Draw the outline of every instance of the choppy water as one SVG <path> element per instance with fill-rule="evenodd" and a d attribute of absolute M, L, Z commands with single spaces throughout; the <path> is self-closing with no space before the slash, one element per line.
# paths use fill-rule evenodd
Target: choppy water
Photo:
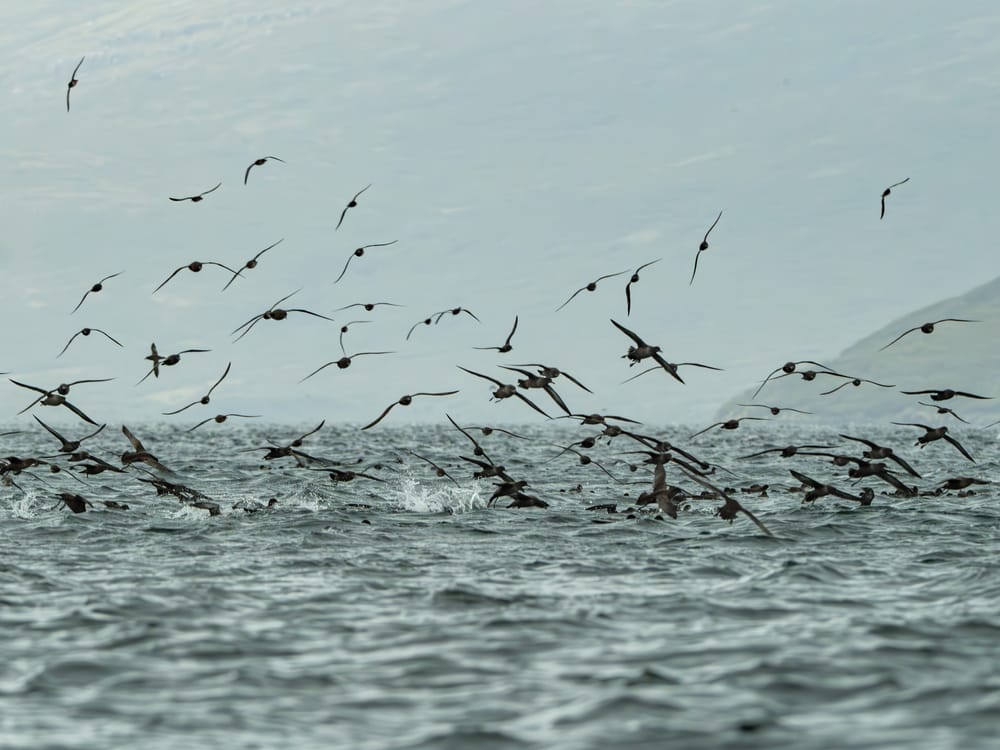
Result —
<path fill-rule="evenodd" d="M 458 487 L 411 458 L 377 474 L 386 480 L 332 484 L 327 475 L 237 452 L 271 437 L 291 440 L 295 431 L 227 426 L 192 433 L 136 428 L 135 433 L 185 482 L 217 500 L 225 512 L 217 517 L 154 494 L 131 476 L 102 474 L 81 485 L 62 474 L 16 477 L 25 492 L 3 488 L 0 509 L 0 746 L 14 748 L 381 748 L 832 747 L 994 747 L 1000 713 L 1000 594 L 997 490 L 986 485 L 971 497 L 877 498 L 869 508 L 829 497 L 805 506 L 790 492 L 789 465 L 849 489 L 841 470 L 820 459 L 741 461 L 736 456 L 774 444 L 835 441 L 840 452 L 858 453 L 827 430 L 713 433 L 692 442 L 706 456 L 740 475 L 718 479 L 731 487 L 768 481 L 770 496 L 738 495 L 776 535 L 768 539 L 742 517 L 731 525 L 712 516 L 716 501 L 697 501 L 677 520 L 586 512 L 589 503 L 617 502 L 622 509 L 651 481 L 648 466 L 634 473 L 611 459 L 632 446 L 620 439 L 590 452 L 630 485 L 576 462 L 540 441 L 579 439 L 595 428 L 530 429 L 531 443 L 493 433 L 483 446 L 552 506 L 546 510 L 486 509 L 491 483 L 471 480 L 454 456 L 472 447 L 457 432 L 436 427 L 319 432 L 302 449 L 337 460 L 387 460 L 409 447 L 441 463 L 461 481 Z M 998 477 L 995 435 L 969 430 L 958 436 L 978 460 L 972 465 L 943 443 L 912 450 L 912 430 L 874 433 L 913 460 L 927 489 L 949 476 Z M 55 489 L 129 503 L 130 511 L 52 509 Z M 35 434 L 4 438 L 7 454 L 53 450 Z M 90 449 L 110 459 L 128 446 L 110 427 Z M 274 510 L 250 514 L 230 509 L 233 502 L 279 498 Z"/>

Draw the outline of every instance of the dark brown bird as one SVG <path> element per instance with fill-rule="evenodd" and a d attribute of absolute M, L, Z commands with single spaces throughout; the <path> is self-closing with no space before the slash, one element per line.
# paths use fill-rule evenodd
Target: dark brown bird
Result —
<path fill-rule="evenodd" d="M 93 332 L 99 333 L 103 335 L 111 341 L 121 347 L 123 347 L 121 343 L 102 330 L 94 328 L 85 327 L 73 335 L 57 356 L 57 358 L 62 356 L 62 355 L 68 348 L 78 335 L 88 336 Z"/>
<path fill-rule="evenodd" d="M 693 282 L 697 269 L 700 254 L 709 248 L 708 237 L 719 221 L 723 212 L 720 210 L 716 220 L 714 221 L 705 234 L 703 239 L 696 254 L 693 271 L 689 284 L 690 286 Z"/>
<path fill-rule="evenodd" d="M 567 416 L 573 414 L 561 397 L 555 390 L 552 384 L 553 379 L 547 376 L 533 373 L 524 369 L 512 366 L 501 366 L 504 368 L 521 374 L 523 377 L 517 380 L 517 385 L 523 389 L 543 389 L 546 393 Z"/>
<path fill-rule="evenodd" d="M 679 375 L 675 366 L 665 360 L 661 355 L 661 347 L 648 345 L 638 335 L 611 319 L 612 324 L 633 341 L 636 346 L 630 346 L 626 354 L 621 356 L 630 360 L 629 365 L 631 367 L 647 358 L 652 358 L 658 365 L 679 382 L 685 383 Z"/>
<path fill-rule="evenodd" d="M 67 113 L 70 111 L 70 93 L 73 88 L 77 86 L 78 82 L 76 75 L 85 58 L 83 56 L 75 68 L 67 85 L 66 100 Z"/>
<path fill-rule="evenodd" d="M 893 461 L 902 468 L 909 474 L 917 478 L 921 478 L 921 475 L 907 462 L 896 454 L 891 447 L 882 446 L 868 439 L 851 436 L 844 434 L 839 434 L 841 438 L 861 443 L 869 448 L 861 454 L 866 458 L 876 460 L 888 459 Z"/>
<path fill-rule="evenodd" d="M 94 507 L 92 503 L 80 495 L 66 492 L 61 492 L 58 496 L 59 502 L 56 507 L 63 505 L 68 508 L 74 513 L 82 513 L 86 511 L 87 506 Z"/>
<path fill-rule="evenodd" d="M 259 258 L 265 253 L 282 242 L 283 242 L 283 238 L 260 251 L 243 265 L 238 271 L 234 271 L 233 275 L 223 288 L 222 291 L 224 291 L 239 277 L 241 277 L 243 270 L 251 270 L 257 267 Z"/>
<path fill-rule="evenodd" d="M 371 352 L 361 352 L 350 355 L 346 355 L 337 360 L 331 361 L 324 364 L 313 371 L 299 381 L 300 383 L 310 378 L 327 367 L 335 365 L 340 369 L 347 369 L 351 364 L 354 358 L 361 356 L 370 355 L 393 354 L 393 351 L 373 351 Z"/>
<path fill-rule="evenodd" d="M 813 413 L 805 411 L 799 409 L 787 407 L 782 407 L 760 404 L 737 404 L 737 406 L 748 408 L 763 408 L 768 409 L 773 416 L 778 416 L 782 411 L 786 411 L 809 415 Z"/>
<path fill-rule="evenodd" d="M 345 347 L 344 349 L 343 341 L 344 335 L 348 333 L 350 329 L 350 326 L 361 324 L 371 323 L 373 321 L 367 320 L 354 320 L 342 325 L 340 328 L 338 342 L 344 356 L 347 356 Z"/>
<path fill-rule="evenodd" d="M 538 368 L 540 374 L 553 380 L 557 379 L 561 376 L 564 377 L 576 386 L 589 393 L 593 393 L 592 391 L 568 373 L 558 368 L 538 363 L 521 363 L 513 365 L 517 367 L 534 367 Z"/>
<path fill-rule="evenodd" d="M 338 223 L 335 228 L 335 232 L 340 227 L 345 217 L 348 210 L 358 205 L 357 200 L 361 194 L 368 190 L 371 186 L 371 183 L 353 196 L 341 213 Z"/>
<path fill-rule="evenodd" d="M 210 398 L 212 393 L 219 384 L 226 378 L 230 371 L 231 363 L 228 363 L 222 376 L 213 384 L 205 395 L 199 399 L 179 409 L 169 412 L 162 413 L 165 415 L 175 415 L 191 407 L 199 404 L 206 405 L 210 403 Z"/>
<path fill-rule="evenodd" d="M 790 445 L 790 446 L 770 448 L 744 456 L 739 457 L 745 459 L 753 458 L 772 453 L 777 453 L 783 458 L 790 458 L 795 456 L 800 451 L 812 449 L 821 450 L 833 448 L 827 445 Z"/>
<path fill-rule="evenodd" d="M 627 316 L 630 315 L 631 303 L 631 286 L 640 280 L 640 272 L 647 267 L 652 265 L 663 259 L 656 259 L 656 260 L 648 262 L 640 266 L 633 272 L 625 288 L 625 292 L 627 307 Z"/>
<path fill-rule="evenodd" d="M 909 329 L 903 332 L 890 342 L 879 349 L 881 351 L 891 346 L 910 333 L 917 331 L 927 334 L 933 333 L 937 325 L 943 322 L 952 322 L 975 323 L 982 322 L 979 320 L 947 318 L 938 320 L 927 322 Z"/>
<path fill-rule="evenodd" d="M 403 306 L 389 302 L 377 302 L 373 303 L 355 303 L 339 308 L 334 311 L 340 311 L 352 308 L 353 307 L 363 307 L 367 312 L 371 312 L 376 307 L 382 305 L 386 306 L 401 307 Z"/>
<path fill-rule="evenodd" d="M 742 513 L 748 518 L 767 536 L 774 536 L 769 530 L 753 513 L 749 511 L 738 501 L 722 489 L 709 482 L 701 476 L 680 468 L 682 472 L 691 480 L 711 490 L 724 501 L 724 505 L 716 509 L 716 515 L 731 523 L 738 513 Z"/>
<path fill-rule="evenodd" d="M 737 429 L 742 421 L 751 420 L 756 420 L 767 421 L 769 418 L 748 416 L 739 418 L 722 421 L 714 423 L 690 436 L 688 439 L 692 439 L 697 436 L 702 434 L 716 427 L 727 430 L 732 430 Z"/>
<path fill-rule="evenodd" d="M 866 383 L 885 388 L 891 388 L 896 386 L 893 384 L 884 384 L 869 379 L 853 377 L 830 371 L 818 372 L 818 374 L 827 374 L 839 377 L 844 378 L 845 382 L 826 391 L 820 393 L 819 395 L 830 395 L 848 386 L 858 387 L 864 383 Z"/>
<path fill-rule="evenodd" d="M 901 181 L 893 184 L 892 184 L 883 191 L 881 197 L 881 207 L 880 220 L 884 218 L 885 210 L 885 200 L 891 193 L 891 189 L 899 186 L 908 182 L 910 178 L 908 177 Z"/>
<path fill-rule="evenodd" d="M 444 469 L 429 459 L 411 450 L 407 451 L 416 458 L 430 465 L 434 469 L 435 473 L 438 477 L 448 477 L 454 484 L 458 485 L 459 483 Z"/>
<path fill-rule="evenodd" d="M 74 381 L 68 384 L 62 384 L 55 389 L 49 390 L 10 379 L 12 383 L 26 389 L 32 390 L 42 395 L 18 413 L 23 413 L 37 404 L 45 406 L 65 406 L 86 422 L 98 426 L 97 423 L 68 401 L 65 397 L 69 392 L 71 386 L 82 383 L 93 382 L 106 382 L 111 379 L 87 380 Z"/>
<path fill-rule="evenodd" d="M 929 394 L 932 401 L 944 401 L 956 397 L 963 397 L 982 400 L 990 400 L 994 397 L 987 397 L 966 392 L 949 389 L 934 390 L 929 388 L 928 390 L 908 391 L 901 391 L 901 393 L 908 395 L 925 395 Z"/>
<path fill-rule="evenodd" d="M 473 371 L 463 367 L 459 366 L 459 369 L 495 384 L 498 387 L 493 391 L 491 400 L 502 400 L 512 396 L 516 397 L 533 409 L 547 418 L 551 418 L 547 413 L 518 391 L 517 386 L 513 384 L 506 384 L 497 379 L 490 376 Z"/>
<path fill-rule="evenodd" d="M 359 247 L 353 251 L 351 255 L 348 258 L 342 270 L 341 274 L 337 277 L 333 283 L 335 284 L 341 280 L 345 274 L 351 261 L 355 258 L 359 258 L 363 256 L 366 249 L 377 247 L 383 247 L 392 245 L 397 243 L 399 240 L 395 240 L 385 243 L 375 243 Z"/>
<path fill-rule="evenodd" d="M 100 425 L 97 430 L 77 440 L 68 440 L 59 433 L 37 417 L 33 415 L 34 419 L 48 432 L 60 442 L 59 453 L 73 453 L 78 451 L 83 441 L 93 437 L 99 433 L 104 429 L 105 425 Z"/>
<path fill-rule="evenodd" d="M 270 320 L 281 321 L 287 318 L 289 312 L 298 312 L 329 321 L 334 320 L 326 316 L 300 308 L 280 309 L 277 306 L 301 290 L 296 291 L 280 299 L 266 311 L 255 316 L 234 330 L 231 335 L 243 331 L 234 341 L 234 343 L 246 335 L 256 324 L 262 320 Z"/>
<path fill-rule="evenodd" d="M 752 399 L 756 398 L 760 391 L 776 374 L 780 372 L 786 375 L 794 373 L 799 365 L 805 364 L 814 365 L 824 370 L 830 371 L 830 368 L 815 361 L 804 360 L 795 362 L 790 361 L 775 369 L 764 379 L 752 395 Z"/>
<path fill-rule="evenodd" d="M 251 169 L 256 166 L 260 166 L 264 164 L 269 160 L 274 160 L 285 164 L 284 160 L 274 156 L 268 156 L 256 159 L 248 166 L 245 173 L 244 183 L 246 186 Z"/>
<path fill-rule="evenodd" d="M 139 439 L 123 424 L 121 430 L 132 446 L 133 450 L 124 452 L 121 456 L 121 461 L 124 466 L 129 466 L 135 463 L 144 463 L 159 471 L 170 473 L 174 473 L 164 465 L 151 453 L 147 451 Z"/>
<path fill-rule="evenodd" d="M 811 488 L 803 497 L 802 502 L 812 502 L 823 497 L 831 495 L 842 499 L 851 500 L 866 505 L 871 504 L 871 496 L 864 493 L 859 496 L 852 495 L 843 491 L 831 484 L 825 484 L 795 470 L 789 470 L 792 475 L 802 484 Z"/>
<path fill-rule="evenodd" d="M 403 406 L 407 406 L 411 404 L 413 399 L 418 396 L 443 396 L 452 395 L 459 392 L 458 390 L 443 392 L 419 392 L 402 396 L 400 399 L 386 407 L 380 415 L 376 419 L 362 427 L 361 430 L 366 430 L 376 425 L 397 405 Z"/>
<path fill-rule="evenodd" d="M 217 266 L 222 268 L 236 276 L 240 275 L 240 271 L 235 271 L 227 266 L 217 262 L 207 262 L 195 261 L 178 268 L 169 275 L 153 292 L 153 295 L 158 291 L 179 273 L 185 269 L 197 273 L 201 271 L 203 267 L 208 265 Z"/>
<path fill-rule="evenodd" d="M 169 197 L 170 200 L 176 202 L 187 201 L 189 200 L 194 203 L 202 201 L 204 197 L 218 189 L 222 184 L 220 181 L 216 186 L 197 195 L 179 198 L 173 197 Z"/>
<path fill-rule="evenodd" d="M 944 426 L 934 428 L 920 423 L 906 423 L 892 422 L 892 424 L 903 426 L 912 426 L 921 428 L 925 430 L 925 434 L 917 438 L 915 445 L 922 447 L 931 442 L 941 439 L 943 439 L 954 447 L 965 457 L 972 462 L 976 461 L 959 442 L 948 434 L 948 428 Z"/>
<path fill-rule="evenodd" d="M 173 366 L 179 363 L 181 359 L 181 355 L 188 353 L 206 353 L 212 351 L 204 349 L 187 349 L 164 357 L 159 355 L 154 341 L 151 345 L 151 353 L 144 358 L 153 363 L 150 370 L 136 385 L 140 384 L 151 375 L 158 379 L 161 366 Z"/>
<path fill-rule="evenodd" d="M 929 407 L 934 408 L 938 414 L 949 414 L 958 420 L 969 425 L 969 422 L 958 415 L 953 409 L 935 404 L 926 403 L 918 400 L 918 404 Z"/>
<path fill-rule="evenodd" d="M 187 430 L 185 431 L 190 432 L 205 424 L 213 421 L 220 424 L 225 422 L 229 417 L 250 418 L 258 418 L 262 415 L 248 415 L 242 414 L 231 413 L 227 414 L 220 414 L 203 420 Z"/>
<path fill-rule="evenodd" d="M 563 303 L 554 311 L 557 312 L 567 305 L 580 293 L 584 291 L 592 292 L 595 291 L 599 282 L 606 279 L 616 277 L 627 273 L 627 269 L 625 271 L 604 275 L 590 282 L 576 291 Z"/>
<path fill-rule="evenodd" d="M 499 353 L 509 353 L 512 349 L 511 340 L 517 329 L 518 323 L 518 317 L 516 314 L 514 321 L 513 326 L 505 341 L 502 346 L 482 347 L 473 347 L 474 349 L 481 350 L 495 350 Z"/>
<path fill-rule="evenodd" d="M 91 287 L 83 296 L 78 304 L 71 312 L 71 314 L 77 311 L 90 293 L 97 293 L 102 291 L 104 283 L 108 280 L 116 277 L 124 272 L 118 272 L 105 277 Z"/>

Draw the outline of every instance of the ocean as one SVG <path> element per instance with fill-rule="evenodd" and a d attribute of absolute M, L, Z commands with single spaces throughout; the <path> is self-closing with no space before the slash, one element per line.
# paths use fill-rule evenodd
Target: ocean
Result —
<path fill-rule="evenodd" d="M 449 425 L 326 427 L 305 439 L 299 450 L 375 478 L 332 481 L 329 467 L 298 468 L 293 458 L 263 460 L 269 439 L 283 446 L 309 429 L 228 422 L 185 433 L 174 427 L 128 425 L 173 474 L 163 475 L 202 494 L 202 508 L 156 492 L 141 469 L 77 479 L 41 466 L 14 476 L 0 500 L 0 748 L 400 748 L 995 748 L 1000 702 L 1000 512 L 995 484 L 970 485 L 974 493 L 892 497 L 890 485 L 869 478 L 853 486 L 844 468 L 818 456 L 739 458 L 749 453 L 790 444 L 830 445 L 833 453 L 860 456 L 862 445 L 839 438 L 838 431 L 891 445 L 922 475 L 917 480 L 889 462 L 905 483 L 929 492 L 949 477 L 997 478 L 996 433 L 968 428 L 954 434 L 977 461 L 970 462 L 942 440 L 917 449 L 915 428 L 772 426 L 688 436 L 698 428 L 635 429 L 668 438 L 718 467 L 708 481 L 727 488 L 768 527 L 769 537 L 740 514 L 731 524 L 714 515 L 720 501 L 690 497 L 673 520 L 651 506 L 629 511 L 654 474 L 623 435 L 583 451 L 602 467 L 559 449 L 602 430 L 564 422 L 473 435 L 488 455 L 548 508 L 506 508 L 509 497 L 487 507 L 496 479 L 472 479 L 473 444 Z M 804 503 L 790 468 L 856 495 L 865 485 L 876 492 L 871 506 L 831 496 Z M 0 438 L 6 455 L 54 456 L 54 442 L 40 431 Z M 112 464 L 130 446 L 116 426 L 83 445 Z M 79 515 L 58 504 L 59 492 L 79 494 L 95 505 Z M 696 495 L 703 490 L 667 462 L 667 480 Z M 442 477 L 409 450 L 431 460 L 455 478 Z M 766 495 L 740 489 L 767 483 Z"/>

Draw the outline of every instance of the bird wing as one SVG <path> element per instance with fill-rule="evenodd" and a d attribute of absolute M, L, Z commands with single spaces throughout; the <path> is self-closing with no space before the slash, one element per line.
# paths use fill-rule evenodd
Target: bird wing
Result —
<path fill-rule="evenodd" d="M 556 308 L 555 312 L 557 312 L 567 305 L 573 298 L 586 289 L 586 286 L 582 287 L 572 294 L 569 299 L 566 300 L 563 304 Z"/>
<path fill-rule="evenodd" d="M 222 184 L 221 182 L 217 184 L 217 185 L 210 189 L 200 194 L 202 196 L 206 195 L 213 192 L 218 189 L 221 185 Z"/>
<path fill-rule="evenodd" d="M 707 238 L 712 230 L 713 230 L 721 218 L 723 211 L 722 213 L 721 209 L 716 219 L 705 234 L 703 240 L 703 242 L 707 241 Z"/>
<path fill-rule="evenodd" d="M 635 342 L 636 345 L 640 347 L 648 346 L 639 336 L 613 319 L 610 319 L 613 325 Z"/>
<path fill-rule="evenodd" d="M 57 356 L 57 358 L 61 356 L 67 350 L 70 345 L 75 339 L 78 336 L 83 332 L 81 331 L 74 334 L 60 352 Z"/>
<path fill-rule="evenodd" d="M 171 273 L 159 286 L 154 289 L 153 294 L 154 294 L 158 291 L 181 271 L 187 268 L 189 266 L 185 265 L 180 267 Z"/>
<path fill-rule="evenodd" d="M 698 262 L 701 252 L 700 248 L 697 252 L 691 277 L 689 281 L 689 285 L 693 284 L 693 280 L 695 276 L 697 269 Z"/>
<path fill-rule="evenodd" d="M 942 437 L 951 444 L 964 456 L 970 461 L 975 462 L 975 460 L 959 442 L 954 438 L 946 434 Z"/>
<path fill-rule="evenodd" d="M 887 344 L 878 350 L 881 351 L 887 348 L 895 343 L 908 334 L 915 331 L 920 329 L 921 326 L 917 326 L 912 328 L 905 331 Z"/>
<path fill-rule="evenodd" d="M 383 411 L 377 418 L 360 429 L 366 430 L 376 425 L 392 410 L 394 406 L 398 404 L 398 401 L 395 401 L 383 410 Z"/>
<path fill-rule="evenodd" d="M 352 252 L 344 266 L 340 274 L 337 278 L 333 283 L 335 284 L 340 281 L 343 277 L 352 259 L 356 257 L 354 252 Z"/>

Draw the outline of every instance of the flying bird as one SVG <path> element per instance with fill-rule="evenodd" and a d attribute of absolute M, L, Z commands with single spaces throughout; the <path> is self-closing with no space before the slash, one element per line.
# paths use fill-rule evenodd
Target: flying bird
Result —
<path fill-rule="evenodd" d="M 220 414 L 203 420 L 187 430 L 185 431 L 190 432 L 205 424 L 213 421 L 220 424 L 226 421 L 229 417 L 252 418 L 259 418 L 261 415 L 250 415 L 230 413 L 228 414 Z"/>
<path fill-rule="evenodd" d="M 443 392 L 420 392 L 405 395 L 385 408 L 381 414 L 376 419 L 362 427 L 361 430 L 366 430 L 378 424 L 396 405 L 407 406 L 411 404 L 413 399 L 418 396 L 445 396 L 452 395 L 459 392 L 458 390 Z"/>
<path fill-rule="evenodd" d="M 101 291 L 105 282 L 122 274 L 124 272 L 118 272 L 103 278 L 89 289 L 83 296 L 78 304 L 71 312 L 71 314 L 77 311 L 90 293 L 97 293 Z"/>
<path fill-rule="evenodd" d="M 166 412 L 162 415 L 173 415 L 181 412 L 191 407 L 199 404 L 203 405 L 207 405 L 210 401 L 211 394 L 220 383 L 226 378 L 230 371 L 231 363 L 228 363 L 222 376 L 213 384 L 205 395 L 199 399 L 179 409 L 170 412 Z"/>
<path fill-rule="evenodd" d="M 508 398 L 512 396 L 517 397 L 533 409 L 547 418 L 551 418 L 547 413 L 518 391 L 517 386 L 513 384 L 506 384 L 497 379 L 490 376 L 473 371 L 463 367 L 459 366 L 460 369 L 468 373 L 491 382 L 497 386 L 496 390 L 492 392 L 492 396 L 491 400 L 500 400 Z"/>
<path fill-rule="evenodd" d="M 969 425 L 969 422 L 961 417 L 951 408 L 925 402 L 918 401 L 918 404 L 929 407 L 934 408 L 938 414 L 949 414 L 958 420 Z"/>
<path fill-rule="evenodd" d="M 347 369 L 351 364 L 354 358 L 366 355 L 372 355 L 391 354 L 396 353 L 391 351 L 374 351 L 372 352 L 360 352 L 350 355 L 346 355 L 337 360 L 328 362 L 316 369 L 299 381 L 300 383 L 310 378 L 327 367 L 335 364 L 340 369 Z"/>
<path fill-rule="evenodd" d="M 283 242 L 283 238 L 260 251 L 243 265 L 238 271 L 234 271 L 232 277 L 223 288 L 222 291 L 224 291 L 235 281 L 237 277 L 240 277 L 243 270 L 252 270 L 258 265 L 258 261 L 261 256 L 269 250 Z"/>
<path fill-rule="evenodd" d="M 96 435 L 102 431 L 106 425 L 100 425 L 98 429 L 83 437 L 77 440 L 68 440 L 36 416 L 33 415 L 34 419 L 48 432 L 61 443 L 59 453 L 73 453 L 79 450 L 81 444 L 86 440 Z"/>
<path fill-rule="evenodd" d="M 762 404 L 737 404 L 737 406 L 748 408 L 767 408 L 773 416 L 778 416 L 783 411 L 793 412 L 807 415 L 811 415 L 813 413 L 790 407 L 781 407 Z"/>
<path fill-rule="evenodd" d="M 381 305 L 397 307 L 403 307 L 400 305 L 389 302 L 371 302 L 369 303 L 353 303 L 335 310 L 335 312 L 345 310 L 354 307 L 363 307 L 367 312 L 371 312 L 376 307 Z"/>
<path fill-rule="evenodd" d="M 632 274 L 625 288 L 625 292 L 627 307 L 627 316 L 630 315 L 631 303 L 631 286 L 640 280 L 640 272 L 647 267 L 652 265 L 663 259 L 657 259 L 646 263 L 636 269 Z"/>
<path fill-rule="evenodd" d="M 235 275 L 240 275 L 240 272 L 236 271 L 221 263 L 209 261 L 207 262 L 195 261 L 178 268 L 174 271 L 160 284 L 153 290 L 153 295 L 157 292 L 178 274 L 185 269 L 197 273 L 201 271 L 206 266 L 210 265 L 220 267 Z"/>
<path fill-rule="evenodd" d="M 264 312 L 255 316 L 243 324 L 232 331 L 230 335 L 234 335 L 242 330 L 242 332 L 234 341 L 234 343 L 246 335 L 256 324 L 262 320 L 271 320 L 280 321 L 285 320 L 290 312 L 299 312 L 333 322 L 333 319 L 317 313 L 300 308 L 292 308 L 286 309 L 278 308 L 277 306 L 301 290 L 297 290 L 282 298 Z"/>
<path fill-rule="evenodd" d="M 335 232 L 340 227 L 345 217 L 348 210 L 358 205 L 357 200 L 359 196 L 369 189 L 373 185 L 369 184 L 353 196 L 341 213 L 338 223 L 335 228 Z"/>
<path fill-rule="evenodd" d="M 806 364 L 814 365 L 823 369 L 829 371 L 829 368 L 817 362 L 808 360 L 801 361 L 790 361 L 775 369 L 764 379 L 755 391 L 751 398 L 753 401 L 762 389 L 777 373 L 781 372 L 785 375 L 794 373 L 799 365 Z"/>
<path fill-rule="evenodd" d="M 246 185 L 248 180 L 249 174 L 252 168 L 256 166 L 260 166 L 264 164 L 269 160 L 274 160 L 285 164 L 284 160 L 274 156 L 268 156 L 266 157 L 262 157 L 255 160 L 246 168 L 244 183 Z"/>
<path fill-rule="evenodd" d="M 482 347 L 473 347 L 474 349 L 481 350 L 495 350 L 499 353 L 506 353 L 512 350 L 511 340 L 517 329 L 518 323 L 518 317 L 516 314 L 514 321 L 513 326 L 505 341 L 502 346 Z"/>
<path fill-rule="evenodd" d="M 767 421 L 769 418 L 748 416 L 714 423 L 690 436 L 688 439 L 691 439 L 706 432 L 711 429 L 717 427 L 721 429 L 732 430 L 737 429 L 742 421 L 749 420 L 758 420 Z"/>
<path fill-rule="evenodd" d="M 377 243 L 361 246 L 354 250 L 347 260 L 341 273 L 333 283 L 335 284 L 341 280 L 345 274 L 350 263 L 355 257 L 359 258 L 363 256 L 366 249 L 377 247 L 389 246 L 395 244 L 399 240 L 392 240 L 394 241 L 383 243 Z"/>
<path fill-rule="evenodd" d="M 884 218 L 885 210 L 885 198 L 889 196 L 892 188 L 899 186 L 908 182 L 910 178 L 908 177 L 903 180 L 899 182 L 893 184 L 886 188 L 883 192 L 881 196 L 881 209 L 880 220 Z"/>
<path fill-rule="evenodd" d="M 151 353 L 144 358 L 153 363 L 150 370 L 136 385 L 141 384 L 151 375 L 158 379 L 161 366 L 173 366 L 179 363 L 181 359 L 181 355 L 188 353 L 206 353 L 212 351 L 204 349 L 188 349 L 169 355 L 165 357 L 158 354 L 158 351 L 154 341 L 151 345 Z"/>
<path fill-rule="evenodd" d="M 934 332 L 935 326 L 943 322 L 956 322 L 975 323 L 982 322 L 978 320 L 947 318 L 924 323 L 909 329 L 905 331 L 887 344 L 879 349 L 879 352 L 893 345 L 908 334 L 918 330 L 925 334 L 929 334 Z"/>
<path fill-rule="evenodd" d="M 67 113 L 70 111 L 70 92 L 78 83 L 76 75 L 83 62 L 86 57 L 82 57 L 78 64 L 74 69 L 70 80 L 67 85 L 66 100 Z"/>
<path fill-rule="evenodd" d="M 32 390 L 42 395 L 18 413 L 22 413 L 38 403 L 44 406 L 65 406 L 86 422 L 98 426 L 96 422 L 71 403 L 65 397 L 69 391 L 69 387 L 76 384 L 86 382 L 105 382 L 110 379 L 94 380 L 82 380 L 67 384 L 62 384 L 58 389 L 49 390 L 10 379 L 12 383 L 26 389 Z"/>
<path fill-rule="evenodd" d="M 151 453 L 146 449 L 138 438 L 124 425 L 122 425 L 122 432 L 130 443 L 133 449 L 132 451 L 125 451 L 121 456 L 122 465 L 127 467 L 134 463 L 145 463 L 155 469 L 167 473 L 174 473 L 164 465 Z"/>
<path fill-rule="evenodd" d="M 955 397 L 962 397 L 983 400 L 990 400 L 994 397 L 987 397 L 966 392 L 949 389 L 943 389 L 939 390 L 931 389 L 926 390 L 910 391 L 900 391 L 906 395 L 930 395 L 931 400 L 935 402 L 949 400 Z"/>
<path fill-rule="evenodd" d="M 684 385 L 684 381 L 677 372 L 677 367 L 664 359 L 660 353 L 662 347 L 649 345 L 633 332 L 615 321 L 611 319 L 612 324 L 631 339 L 636 345 L 630 346 L 626 354 L 621 356 L 630 360 L 629 365 L 631 367 L 647 358 L 651 358 L 671 376 Z"/>
<path fill-rule="evenodd" d="M 85 327 L 73 335 L 57 356 L 57 358 L 62 356 L 62 355 L 69 347 L 76 337 L 81 335 L 88 336 L 93 332 L 101 333 L 101 334 L 120 347 L 122 347 L 121 343 L 102 330 L 94 328 Z"/>
<path fill-rule="evenodd" d="M 965 457 L 972 462 L 976 462 L 965 448 L 954 438 L 947 434 L 949 429 L 945 426 L 935 428 L 919 423 L 906 423 L 892 422 L 892 424 L 903 426 L 912 426 L 921 428 L 925 430 L 924 434 L 917 438 L 916 445 L 922 448 L 927 444 L 936 440 L 943 439 L 954 447 Z"/>
<path fill-rule="evenodd" d="M 709 248 L 708 237 L 719 221 L 723 212 L 720 210 L 716 220 L 714 221 L 705 234 L 703 239 L 696 254 L 692 275 L 688 285 L 692 285 L 697 269 L 698 261 L 701 253 Z"/>
<path fill-rule="evenodd" d="M 595 291 L 599 282 L 605 279 L 616 277 L 627 273 L 627 270 L 605 275 L 599 277 L 577 290 L 563 303 L 554 311 L 557 312 L 567 305 L 580 293 L 584 291 L 594 292 Z"/>
<path fill-rule="evenodd" d="M 170 200 L 176 202 L 188 201 L 189 200 L 194 203 L 202 201 L 204 197 L 218 189 L 222 184 L 220 181 L 216 186 L 197 195 L 178 198 L 174 197 L 169 197 Z"/>

